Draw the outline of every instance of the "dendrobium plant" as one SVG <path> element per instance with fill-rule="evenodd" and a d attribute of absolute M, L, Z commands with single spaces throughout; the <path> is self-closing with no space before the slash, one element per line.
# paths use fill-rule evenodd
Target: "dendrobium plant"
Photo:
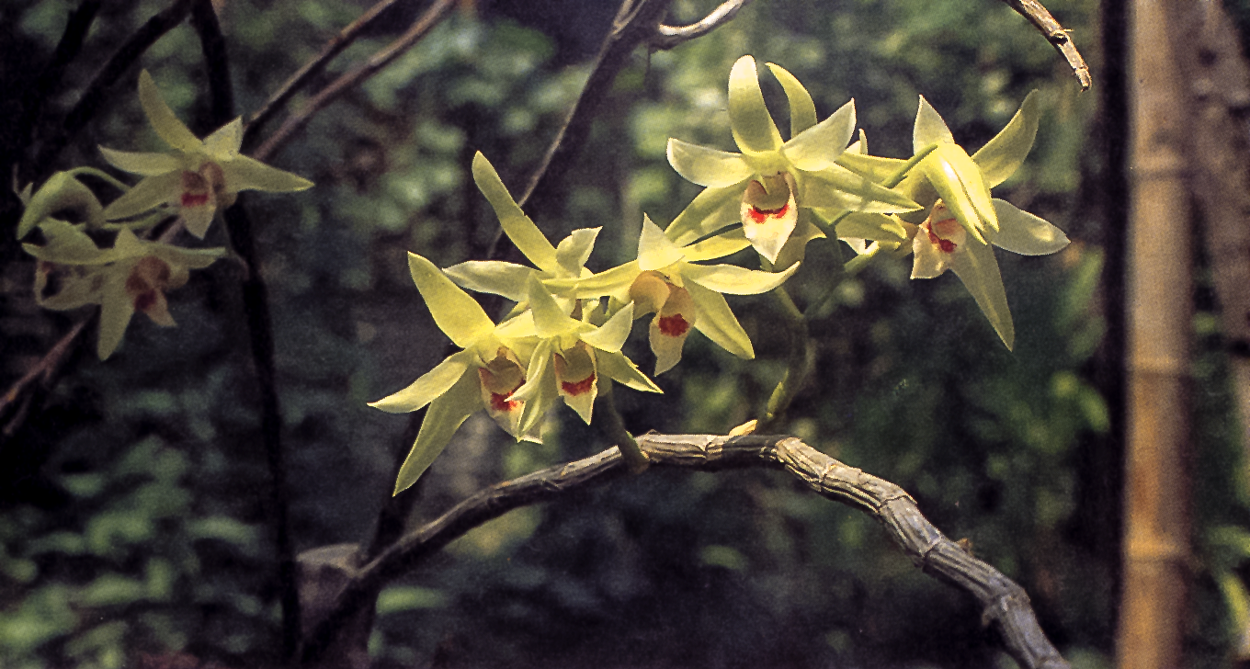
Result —
<path fill-rule="evenodd" d="M 959 277 L 1008 349 L 1014 346 L 1014 328 L 997 262 L 990 244 L 1021 255 L 1044 255 L 1058 252 L 1070 242 L 1064 233 L 1052 224 L 991 195 L 989 190 L 1009 178 L 1022 164 L 1034 142 L 1040 117 L 1036 90 L 1028 96 L 1006 127 L 971 157 L 958 144 L 937 111 L 921 96 L 913 133 L 913 150 L 924 157 L 900 185 L 908 195 L 927 207 L 928 217 L 917 226 L 905 224 L 911 237 L 910 249 L 914 254 L 912 279 L 936 278 L 949 269 Z M 880 178 L 897 171 L 906 161 L 849 153 L 842 155 L 842 162 L 851 169 Z"/>
<path fill-rule="evenodd" d="M 139 76 L 139 96 L 142 107 L 155 132 L 173 150 L 162 153 L 135 153 L 99 147 L 105 159 L 115 167 L 144 177 L 135 187 L 111 203 L 103 212 L 108 220 L 128 219 L 160 207 L 168 207 L 180 215 L 187 230 L 199 239 L 204 237 L 218 209 L 231 206 L 240 191 L 292 192 L 310 188 L 313 184 L 304 178 L 269 166 L 239 153 L 243 137 L 242 119 L 238 118 L 201 140 L 182 123 L 164 101 L 146 69 Z"/>
<path fill-rule="evenodd" d="M 579 279 L 590 275 L 585 265 L 592 251 L 599 228 L 575 230 L 557 246 L 553 246 L 512 197 L 496 171 L 484 155 L 478 152 L 473 159 L 472 172 L 476 184 L 491 204 L 506 235 L 537 269 L 500 261 L 469 261 L 444 269 L 445 273 L 461 286 L 474 291 L 500 295 L 518 303 L 525 303 L 529 294 L 531 276 L 542 282 L 566 279 Z"/>
<path fill-rule="evenodd" d="M 736 356 L 748 359 L 754 358 L 754 350 L 749 337 L 727 304 L 723 294 L 747 295 L 764 293 L 779 286 L 799 268 L 797 263 L 780 272 L 757 271 L 726 264 L 705 265 L 698 262 L 725 257 L 746 247 L 745 239 L 731 235 L 714 237 L 688 246 L 680 246 L 671 241 L 660 228 L 644 215 L 637 259 L 589 278 L 573 282 L 575 295 L 581 298 L 607 296 L 616 304 L 633 303 L 636 318 L 654 312 L 649 331 L 649 341 L 656 358 L 656 376 L 669 370 L 679 362 L 686 337 L 692 329 L 700 331 L 715 343 Z M 569 282 L 552 282 L 557 288 Z"/>
<path fill-rule="evenodd" d="M 100 360 L 107 359 L 118 347 L 131 318 L 136 311 L 146 314 L 154 323 L 168 328 L 176 324 L 169 311 L 165 292 L 186 285 L 190 269 L 202 269 L 226 254 L 224 248 L 186 249 L 159 242 L 140 240 L 126 227 L 120 230 L 112 248 L 99 249 L 87 234 L 63 221 L 49 219 L 41 226 L 48 241 L 45 245 L 24 244 L 26 252 L 38 259 L 35 287 L 36 299 L 41 306 L 55 310 L 68 310 L 91 304 L 101 304 L 100 330 L 97 351 Z"/>
<path fill-rule="evenodd" d="M 31 184 L 17 193 L 25 208 L 16 230 L 19 241 L 40 230 L 42 239 L 22 247 L 37 260 L 34 285 L 36 302 L 47 309 L 66 310 L 94 304 L 101 306 L 97 355 L 105 360 L 118 348 L 134 312 L 142 312 L 160 326 L 174 326 L 165 293 L 187 283 L 190 269 L 203 269 L 227 254 L 224 248 L 187 249 L 167 242 L 140 238 L 134 232 L 150 229 L 168 217 L 161 206 L 172 205 L 191 233 L 202 239 L 218 206 L 229 205 L 239 190 L 297 191 L 310 187 L 312 182 L 238 154 L 243 130 L 238 118 L 202 141 L 192 134 L 165 104 L 146 70 L 139 75 L 139 100 L 154 129 L 174 150 L 168 153 L 129 153 L 100 147 L 106 159 L 116 167 L 145 176 L 133 189 L 100 169 L 83 166 L 53 174 L 36 192 Z M 106 207 L 80 177 L 88 175 L 123 193 Z"/>
<path fill-rule="evenodd" d="M 855 134 L 855 108 L 852 100 L 818 124 L 813 98 L 791 73 L 772 63 L 767 66 L 784 88 L 791 110 L 791 140 L 784 141 L 763 100 L 754 59 L 743 55 L 730 70 L 728 106 L 732 133 L 740 153 L 725 152 L 670 138 L 667 149 L 668 161 L 683 178 L 707 188 L 665 231 L 674 242 L 687 243 L 739 221 L 744 235 L 758 252 L 773 265 L 783 269 L 802 259 L 804 244 L 823 235 L 809 217 L 814 212 L 825 215 L 849 210 L 884 213 L 914 210 L 920 207 L 898 191 L 887 189 L 835 163 Z"/>
<path fill-rule="evenodd" d="M 538 341 L 533 315 L 528 311 L 496 325 L 475 300 L 457 286 L 426 258 L 410 252 L 408 258 L 410 272 L 438 327 L 462 350 L 453 354 L 407 387 L 369 405 L 391 413 L 411 412 L 430 405 L 415 442 L 401 467 L 395 489 L 396 494 L 412 485 L 446 447 L 452 436 L 469 416 L 483 409 L 507 432 L 518 440 L 541 441 L 534 420 L 527 427 L 521 424 L 524 401 L 512 396 L 525 383 L 527 367 Z"/>
<path fill-rule="evenodd" d="M 648 338 L 658 376 L 679 363 L 687 336 L 696 329 L 736 357 L 754 358 L 754 346 L 723 296 L 758 294 L 779 289 L 800 267 L 806 243 L 832 232 L 870 260 L 880 250 L 914 254 L 912 278 L 933 278 L 950 269 L 960 277 L 1009 349 L 1013 342 L 1012 322 L 991 244 L 1025 255 L 1055 253 L 1068 241 L 1053 225 L 989 195 L 1023 163 L 1039 125 L 1036 95 L 1030 95 L 1004 131 L 971 157 L 959 146 L 938 114 L 922 97 L 913 133 L 913 158 L 900 160 L 870 156 L 862 130 L 855 143 L 855 108 L 851 101 L 820 123 L 810 93 L 786 69 L 767 64 L 788 97 L 791 139 L 784 141 L 765 104 L 754 60 L 746 55 L 731 67 L 728 115 L 738 154 L 669 139 L 667 160 L 681 176 L 706 188 L 663 231 L 644 214 L 636 259 L 597 274 L 586 268 L 600 228 L 578 229 L 554 246 L 516 202 L 489 161 L 479 152 L 472 163 L 473 180 L 492 206 L 504 232 L 533 266 L 493 261 L 468 261 L 442 270 L 420 255 L 409 253 L 409 270 L 438 327 L 461 348 L 402 390 L 370 404 L 393 414 L 429 408 L 396 480 L 395 493 L 410 487 L 434 461 L 468 417 L 481 409 L 516 440 L 540 441 L 544 416 L 562 402 L 590 424 L 596 400 L 615 382 L 642 392 L 662 392 L 623 352 L 635 320 L 650 314 Z M 139 78 L 140 103 L 157 134 L 172 148 L 166 153 L 131 153 L 100 147 L 112 165 L 144 177 L 134 188 L 87 166 L 54 174 L 36 193 L 29 185 L 18 194 L 26 208 L 17 230 L 19 239 L 41 232 L 24 250 L 36 258 L 36 301 L 50 310 L 101 304 L 100 358 L 114 353 L 136 310 L 160 325 L 174 325 L 165 293 L 186 283 L 189 273 L 225 255 L 226 249 L 187 249 L 137 236 L 176 213 L 191 234 L 202 239 L 219 209 L 231 205 L 240 190 L 298 191 L 313 184 L 240 154 L 243 125 L 239 118 L 200 140 L 175 117 L 146 71 Z M 497 294 L 516 304 L 497 324 L 464 289 Z M 645 467 L 646 458 L 624 429 L 609 428 L 631 467 Z M 714 262 L 750 247 L 762 257 L 763 271 Z M 80 177 L 87 174 L 123 192 L 106 207 Z M 786 295 L 787 318 L 800 313 Z M 98 243 L 112 234 L 112 246 Z"/>

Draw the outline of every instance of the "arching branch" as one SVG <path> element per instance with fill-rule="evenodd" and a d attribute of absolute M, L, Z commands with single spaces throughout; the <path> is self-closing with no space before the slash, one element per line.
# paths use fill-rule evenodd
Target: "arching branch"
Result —
<path fill-rule="evenodd" d="M 984 621 L 998 629 L 1005 650 L 1023 666 L 1032 669 L 1061 669 L 1069 666 L 1043 633 L 1023 589 L 990 565 L 972 556 L 926 520 L 912 498 L 899 486 L 849 466 L 811 448 L 797 438 L 781 436 L 651 435 L 636 439 L 655 469 L 666 467 L 702 470 L 759 467 L 784 469 L 821 496 L 864 510 L 882 525 L 894 541 L 923 571 L 974 596 L 982 607 Z M 353 574 L 332 610 L 314 626 L 305 641 L 304 663 L 315 663 L 333 642 L 341 627 L 391 580 L 410 571 L 464 533 L 515 508 L 560 499 L 572 493 L 607 483 L 627 473 L 626 464 L 615 446 L 590 457 L 546 469 L 481 490 L 429 524 L 412 531 Z"/>

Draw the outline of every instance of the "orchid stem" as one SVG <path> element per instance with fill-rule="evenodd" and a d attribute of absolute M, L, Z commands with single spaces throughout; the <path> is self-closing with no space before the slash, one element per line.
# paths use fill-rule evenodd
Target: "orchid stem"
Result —
<path fill-rule="evenodd" d="M 807 323 L 804 316 L 788 293 L 781 286 L 770 292 L 784 315 L 784 321 L 790 336 L 790 353 L 786 371 L 771 395 L 767 405 L 764 419 L 757 429 L 763 431 L 773 429 L 778 421 L 783 416 L 799 390 L 803 387 L 813 368 L 814 362 L 814 351 L 811 339 L 807 331 Z"/>
<path fill-rule="evenodd" d="M 636 474 L 643 472 L 649 467 L 649 460 L 643 452 L 634 437 L 627 431 L 623 418 L 616 407 L 612 389 L 614 384 L 607 379 L 600 390 L 596 404 L 601 428 L 610 441 L 617 445 L 630 472 Z"/>

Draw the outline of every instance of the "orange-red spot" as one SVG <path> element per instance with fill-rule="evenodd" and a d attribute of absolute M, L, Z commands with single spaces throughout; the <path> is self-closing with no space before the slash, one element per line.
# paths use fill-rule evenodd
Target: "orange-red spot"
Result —
<path fill-rule="evenodd" d="M 947 253 L 952 253 L 957 249 L 957 244 L 950 240 L 939 238 L 932 230 L 928 230 L 928 235 L 931 243 L 939 247 L 942 252 Z"/>
<path fill-rule="evenodd" d="M 788 210 L 789 205 L 788 203 L 779 208 L 770 210 L 760 209 L 752 205 L 748 213 L 749 218 L 755 223 L 760 224 L 764 223 L 769 217 L 775 217 L 780 218 L 785 216 Z"/>
<path fill-rule="evenodd" d="M 181 206 L 189 208 L 203 206 L 208 202 L 209 195 L 206 193 L 196 193 L 184 192 L 181 197 Z"/>
<path fill-rule="evenodd" d="M 500 393 L 491 393 L 490 398 L 491 408 L 498 412 L 510 412 L 516 409 L 520 406 L 520 400 L 508 400 L 511 393 L 506 394 Z"/>
<path fill-rule="evenodd" d="M 679 314 L 675 314 L 670 316 L 660 317 L 658 320 L 657 327 L 661 334 L 672 337 L 679 337 L 687 333 L 690 327 L 690 323 Z"/>
<path fill-rule="evenodd" d="M 595 376 L 593 373 L 581 381 L 574 382 L 566 381 L 561 382 L 561 389 L 567 394 L 573 396 L 577 396 L 585 393 L 591 390 L 595 380 Z"/>

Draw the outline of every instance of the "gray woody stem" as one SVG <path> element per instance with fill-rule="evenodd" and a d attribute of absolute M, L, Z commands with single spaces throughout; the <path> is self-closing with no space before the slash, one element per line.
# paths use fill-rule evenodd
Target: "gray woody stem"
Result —
<path fill-rule="evenodd" d="M 796 438 L 781 436 L 651 435 L 636 439 L 653 467 L 681 467 L 698 470 L 756 467 L 783 468 L 819 494 L 867 512 L 885 527 L 891 537 L 923 571 L 974 596 L 983 607 L 982 620 L 998 629 L 1006 651 L 1024 667 L 1031 669 L 1058 669 L 1070 667 L 1044 635 L 1023 589 L 985 562 L 977 559 L 945 536 L 922 516 L 914 500 L 899 486 L 846 465 L 811 448 Z M 319 622 L 306 640 L 304 662 L 316 663 L 322 650 L 332 642 L 342 623 L 389 581 L 412 569 L 464 533 L 515 508 L 558 499 L 579 490 L 603 484 L 627 473 L 620 451 L 614 447 L 593 456 L 540 471 L 481 490 L 434 521 L 409 533 L 354 574 L 333 610 Z"/>

